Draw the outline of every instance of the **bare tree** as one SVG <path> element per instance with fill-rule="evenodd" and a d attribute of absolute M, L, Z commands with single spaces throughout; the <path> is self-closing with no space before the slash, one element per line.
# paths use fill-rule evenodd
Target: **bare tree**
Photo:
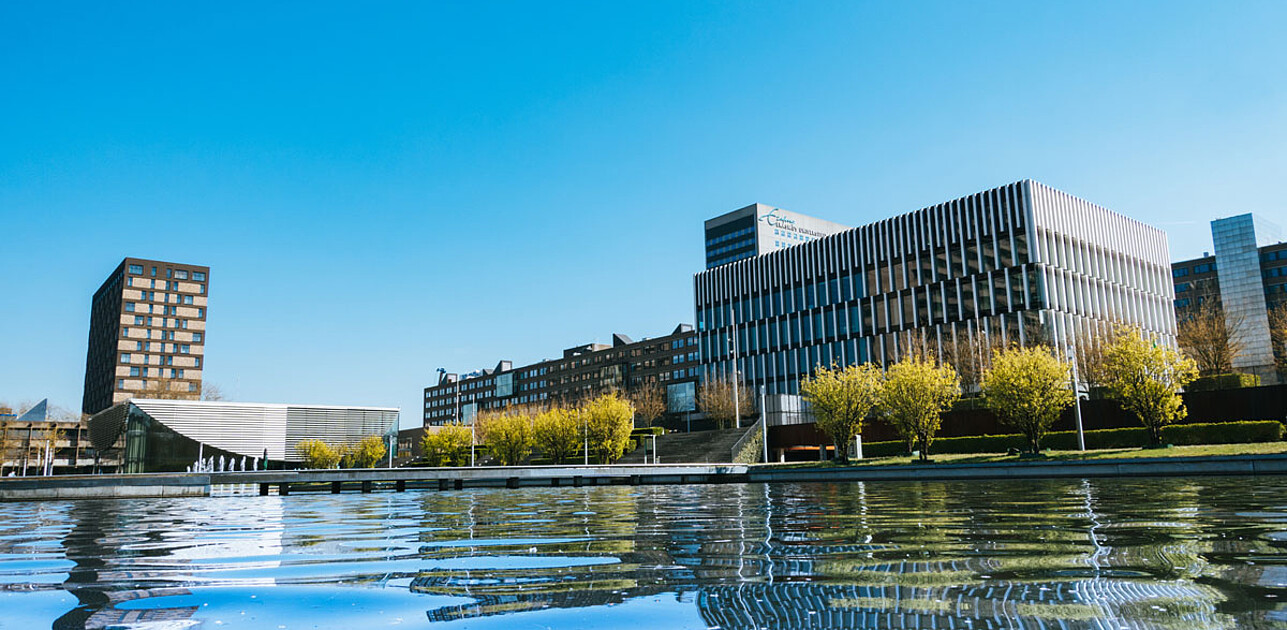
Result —
<path fill-rule="evenodd" d="M 754 410 L 751 395 L 744 383 L 738 382 L 737 403 L 735 408 L 733 379 L 729 377 L 713 377 L 704 382 L 697 394 L 697 406 L 722 428 L 739 425 L 738 410 L 742 416 L 750 415 Z"/>
<path fill-rule="evenodd" d="M 1268 314 L 1270 333 L 1277 368 L 1283 372 L 1287 372 L 1287 301 L 1269 309 Z"/>
<path fill-rule="evenodd" d="M 655 381 L 649 381 L 639 386 L 629 397 L 629 401 L 633 404 L 636 416 L 645 427 L 651 426 L 652 422 L 661 417 L 666 412 L 666 403 L 665 394 L 660 385 Z"/>
<path fill-rule="evenodd" d="M 1240 312 L 1225 312 L 1218 300 L 1208 299 L 1201 304 L 1182 313 L 1177 326 L 1177 340 L 1182 350 L 1197 363 L 1200 375 L 1205 376 L 1227 373 L 1233 371 L 1233 362 L 1245 346 L 1243 333 L 1245 318 Z"/>
<path fill-rule="evenodd" d="M 998 337 L 981 335 L 976 331 L 972 336 L 968 331 L 960 330 L 955 337 L 944 333 L 942 344 L 942 357 L 941 362 L 951 366 L 957 373 L 962 391 L 966 393 L 971 393 L 979 391 L 984 373 L 990 368 L 994 350 L 1002 349 L 1004 345 Z"/>
<path fill-rule="evenodd" d="M 20 438 L 17 433 L 16 423 L 5 421 L 0 421 L 0 476 L 4 476 L 4 469 L 10 458 L 21 442 Z"/>
<path fill-rule="evenodd" d="M 215 383 L 209 382 L 203 382 L 200 387 L 200 399 L 206 401 L 221 401 L 225 400 L 224 394 L 220 386 Z"/>
<path fill-rule="evenodd" d="M 1116 332 L 1112 331 L 1105 333 L 1087 330 L 1083 330 L 1077 334 L 1073 341 L 1079 379 L 1090 387 L 1103 387 L 1107 380 L 1108 376 L 1105 350 L 1113 344 Z"/>

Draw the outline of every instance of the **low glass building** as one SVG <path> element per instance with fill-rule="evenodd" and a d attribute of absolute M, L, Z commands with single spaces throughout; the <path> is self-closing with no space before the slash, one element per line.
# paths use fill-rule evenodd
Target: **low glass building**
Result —
<path fill-rule="evenodd" d="M 379 435 L 388 443 L 398 430 L 400 410 L 396 408 L 250 403 L 211 401 L 132 399 L 113 406 L 91 417 L 89 421 L 90 438 L 99 457 L 99 465 L 118 466 L 121 472 L 182 472 L 202 458 L 225 462 L 224 466 L 250 469 L 252 462 L 267 462 L 274 467 L 288 467 L 302 461 L 295 448 L 300 441 L 315 439 L 334 444 L 355 442 L 369 435 Z"/>

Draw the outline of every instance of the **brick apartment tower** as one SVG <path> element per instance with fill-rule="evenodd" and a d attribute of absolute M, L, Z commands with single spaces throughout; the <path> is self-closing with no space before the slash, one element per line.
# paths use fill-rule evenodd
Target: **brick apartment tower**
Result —
<path fill-rule="evenodd" d="M 131 258 L 125 258 L 93 295 L 82 410 L 90 415 L 131 398 L 175 398 L 198 399 L 201 393 L 209 271 L 208 267 Z"/>

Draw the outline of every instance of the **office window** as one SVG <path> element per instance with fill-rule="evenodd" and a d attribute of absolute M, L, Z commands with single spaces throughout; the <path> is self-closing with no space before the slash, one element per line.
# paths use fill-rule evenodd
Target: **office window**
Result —
<path fill-rule="evenodd" d="M 193 296 L 189 295 L 183 295 L 183 304 L 190 305 L 194 304 L 194 300 Z"/>
<path fill-rule="evenodd" d="M 167 269 L 167 278 L 173 278 L 173 269 Z"/>
<path fill-rule="evenodd" d="M 179 280 L 184 280 L 188 279 L 188 272 L 185 270 L 175 270 L 174 277 Z"/>
<path fill-rule="evenodd" d="M 131 367 L 130 370 L 130 376 L 135 377 L 141 376 L 140 375 L 140 368 L 138 367 Z"/>
<path fill-rule="evenodd" d="M 154 279 L 157 275 L 157 268 L 156 266 L 152 266 L 150 270 L 150 274 Z M 152 285 L 155 286 L 155 284 Z"/>
<path fill-rule="evenodd" d="M 128 270 L 130 274 L 141 275 L 143 274 L 143 265 L 137 265 L 133 264 L 129 266 Z"/>
<path fill-rule="evenodd" d="M 189 387 L 188 391 L 191 393 L 194 393 L 198 391 L 198 387 L 197 383 L 188 383 Z"/>
<path fill-rule="evenodd" d="M 126 364 L 130 363 L 131 359 L 130 354 L 126 353 L 122 353 L 120 356 L 120 362 Z"/>
<path fill-rule="evenodd" d="M 145 320 L 144 316 L 138 315 L 140 316 L 135 316 L 134 320 L 134 324 L 137 325 L 144 325 L 145 321 Z"/>
<path fill-rule="evenodd" d="M 121 331 L 121 337 L 128 337 L 129 328 L 122 328 Z"/>
<path fill-rule="evenodd" d="M 198 313 L 198 318 L 204 318 L 204 308 L 199 308 L 197 309 Z"/>
<path fill-rule="evenodd" d="M 135 310 L 135 304 L 133 303 L 125 303 L 124 311 L 129 312 L 134 312 Z"/>
<path fill-rule="evenodd" d="M 199 368 L 201 367 L 202 360 L 201 357 L 194 357 L 194 367 Z"/>
<path fill-rule="evenodd" d="M 194 281 L 203 282 L 206 280 L 206 276 L 204 272 L 192 272 L 192 278 Z"/>
<path fill-rule="evenodd" d="M 124 379 L 117 379 L 116 383 L 116 389 L 124 389 L 125 385 L 124 383 Z"/>

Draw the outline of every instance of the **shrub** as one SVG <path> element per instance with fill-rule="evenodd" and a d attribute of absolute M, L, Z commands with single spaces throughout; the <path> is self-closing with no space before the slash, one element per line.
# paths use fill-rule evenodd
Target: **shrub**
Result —
<path fill-rule="evenodd" d="M 1251 374 L 1237 373 L 1227 373 L 1198 378 L 1186 387 L 1186 391 L 1191 392 L 1212 391 L 1253 387 L 1258 387 L 1261 382 L 1259 376 Z"/>
<path fill-rule="evenodd" d="M 1241 422 L 1199 423 L 1167 426 L 1160 431 L 1163 442 L 1178 445 L 1253 443 L 1280 441 L 1284 434 L 1284 426 L 1278 421 L 1239 421 Z M 1009 434 L 946 438 L 940 438 L 934 442 L 937 453 L 972 454 L 1003 453 L 1012 448 L 1019 449 L 1024 447 L 1026 440 L 1022 434 Z M 1138 448 L 1149 442 L 1148 430 L 1143 427 L 1085 431 L 1086 449 Z M 864 454 L 870 457 L 895 456 L 906 452 L 906 443 L 902 441 L 871 442 L 863 445 Z M 1075 430 L 1048 433 L 1045 439 L 1046 447 L 1058 450 L 1076 450 L 1077 438 Z"/>

